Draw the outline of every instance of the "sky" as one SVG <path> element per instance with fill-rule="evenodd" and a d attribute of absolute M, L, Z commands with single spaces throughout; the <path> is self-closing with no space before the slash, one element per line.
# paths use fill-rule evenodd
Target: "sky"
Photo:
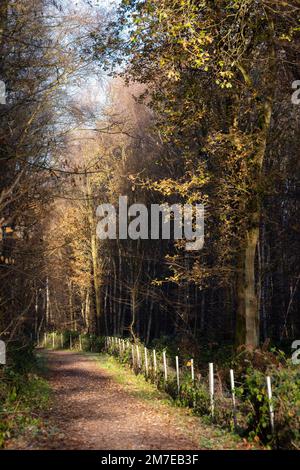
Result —
<path fill-rule="evenodd" d="M 102 110 L 108 101 L 108 89 L 109 79 L 106 73 L 99 66 L 98 68 L 95 63 L 94 71 L 93 67 L 89 68 L 89 73 L 83 77 L 71 82 L 67 87 L 66 92 L 69 98 L 73 100 L 79 104 L 86 99 L 89 103 L 93 102 L 94 104 L 93 110 L 95 114 L 95 120 L 102 115 Z M 109 12 L 110 9 L 115 8 L 116 2 L 112 0 L 61 0 L 60 4 L 67 10 L 73 10 L 78 14 L 79 7 L 83 11 L 90 10 L 90 15 L 95 17 L 95 22 L 97 17 L 104 9 Z"/>

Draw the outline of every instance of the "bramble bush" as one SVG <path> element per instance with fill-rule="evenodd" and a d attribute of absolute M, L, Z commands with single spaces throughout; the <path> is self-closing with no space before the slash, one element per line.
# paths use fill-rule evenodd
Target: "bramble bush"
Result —
<path fill-rule="evenodd" d="M 293 365 L 290 361 L 286 361 L 286 363 L 279 366 L 270 366 L 267 372 L 272 378 L 273 405 L 275 417 L 275 431 L 273 436 L 270 425 L 269 406 L 269 402 L 266 391 L 266 374 L 256 369 L 252 366 L 249 366 L 244 377 L 244 386 L 239 388 L 239 395 L 250 404 L 247 419 L 247 427 L 250 437 L 254 438 L 258 437 L 263 443 L 268 443 L 274 447 L 284 449 L 300 449 L 300 371 L 299 366 Z"/>

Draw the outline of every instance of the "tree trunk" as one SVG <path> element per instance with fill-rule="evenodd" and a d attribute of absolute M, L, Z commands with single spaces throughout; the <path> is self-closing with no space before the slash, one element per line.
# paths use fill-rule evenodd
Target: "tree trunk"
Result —
<path fill-rule="evenodd" d="M 86 179 L 86 191 L 88 210 L 88 217 L 90 229 L 91 256 L 91 260 L 93 280 L 94 296 L 95 302 L 96 323 L 97 333 L 100 334 L 100 328 L 101 306 L 101 290 L 100 273 L 100 269 L 98 255 L 98 242 L 96 232 L 96 223 L 93 203 L 92 194 L 92 190 L 89 178 L 88 176 Z M 94 328 L 95 322 L 92 322 L 91 328 Z"/>
<path fill-rule="evenodd" d="M 152 299 L 151 299 L 150 303 L 150 307 L 149 311 L 147 327 L 146 338 L 146 342 L 145 340 L 146 345 L 148 345 L 150 341 L 151 334 L 152 320 L 154 305 L 154 303 Z"/>
<path fill-rule="evenodd" d="M 238 306 L 237 317 L 236 340 L 238 345 L 245 345 L 249 348 L 256 348 L 259 344 L 259 319 L 258 302 L 256 290 L 255 273 L 255 264 L 257 245 L 259 234 L 259 227 L 254 227 L 246 233 L 246 244 L 245 249 L 241 254 L 241 263 L 239 267 L 237 284 L 238 288 Z"/>
<path fill-rule="evenodd" d="M 93 320 L 92 317 L 91 312 L 90 295 L 90 291 L 88 288 L 86 292 L 85 311 L 85 318 L 87 330 L 89 333 L 91 330 L 91 324 Z"/>
<path fill-rule="evenodd" d="M 269 25 L 270 41 L 269 45 L 270 51 L 269 67 L 266 68 L 266 74 L 264 78 L 266 86 L 265 90 L 265 95 L 261 97 L 262 107 L 258 119 L 263 118 L 256 152 L 255 159 L 251 164 L 249 174 L 253 180 L 252 197 L 244 203 L 246 211 L 245 212 L 249 214 L 247 224 L 244 242 L 241 252 L 242 257 L 239 261 L 237 280 L 238 301 L 237 318 L 236 341 L 237 345 L 244 345 L 248 348 L 253 349 L 258 347 L 260 337 L 259 330 L 260 326 L 259 311 L 259 305 L 256 286 L 255 272 L 257 247 L 260 233 L 261 205 L 259 190 L 261 186 L 268 139 L 272 116 L 274 88 L 273 83 L 275 75 L 275 50 L 273 42 L 274 40 L 274 26 L 271 21 Z M 254 94 L 257 94 L 250 74 L 246 71 L 244 67 L 240 65 L 240 70 L 244 78 L 245 83 Z"/>
<path fill-rule="evenodd" d="M 104 317 L 105 335 L 107 336 L 109 335 L 108 330 L 107 316 L 108 294 L 108 285 L 107 283 L 105 287 L 104 304 Z"/>
<path fill-rule="evenodd" d="M 50 323 L 50 300 L 49 283 L 48 278 L 47 276 L 46 285 L 46 328 Z"/>

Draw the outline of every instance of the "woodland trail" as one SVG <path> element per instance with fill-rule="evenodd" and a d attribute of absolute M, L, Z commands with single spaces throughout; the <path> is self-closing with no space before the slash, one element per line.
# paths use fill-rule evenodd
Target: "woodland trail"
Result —
<path fill-rule="evenodd" d="M 179 450 L 198 449 L 197 443 L 185 436 L 178 428 L 178 424 L 172 415 L 168 412 L 168 408 L 155 410 L 152 405 L 129 395 L 121 384 L 116 383 L 109 373 L 88 357 L 66 351 L 47 352 L 50 372 L 49 381 L 54 393 L 54 399 L 49 415 L 50 424 L 56 431 L 44 442 L 36 446 L 49 449 L 99 449 L 103 450 L 124 449 L 175 449 Z"/>
<path fill-rule="evenodd" d="M 42 416 L 46 427 L 33 437 L 27 436 L 12 441 L 8 448 L 32 450 L 70 450 L 74 449 L 117 450 L 187 450 L 210 449 L 245 449 L 249 448 L 244 442 L 213 426 L 207 425 L 197 417 L 191 415 L 187 409 L 172 406 L 164 393 L 158 391 L 150 385 L 117 365 L 110 369 L 108 360 L 104 356 L 81 354 L 68 351 L 44 351 L 48 364 L 48 380 L 53 393 L 49 410 Z"/>

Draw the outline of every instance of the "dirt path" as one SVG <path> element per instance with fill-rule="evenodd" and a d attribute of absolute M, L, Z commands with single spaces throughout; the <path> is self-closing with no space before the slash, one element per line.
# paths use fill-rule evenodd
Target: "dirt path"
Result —
<path fill-rule="evenodd" d="M 54 400 L 48 416 L 49 423 L 54 431 L 37 444 L 31 444 L 30 448 L 65 449 L 98 449 L 102 450 L 125 449 L 154 449 L 193 450 L 198 448 L 197 443 L 182 433 L 175 418 L 168 410 L 167 406 L 156 410 L 151 404 L 130 395 L 123 386 L 117 383 L 110 374 L 97 363 L 86 356 L 64 351 L 48 352 L 50 375 L 49 380 L 54 393 Z"/>

